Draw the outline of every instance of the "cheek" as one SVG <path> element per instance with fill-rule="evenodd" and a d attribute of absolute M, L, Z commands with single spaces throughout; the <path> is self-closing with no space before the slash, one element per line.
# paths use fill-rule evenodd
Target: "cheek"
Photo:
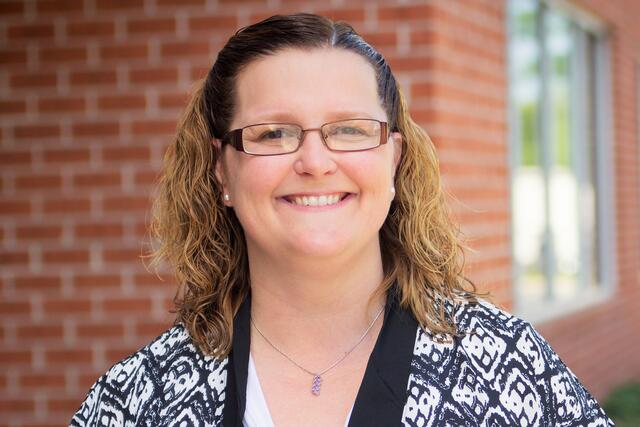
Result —
<path fill-rule="evenodd" d="M 229 173 L 229 190 L 233 196 L 234 206 L 235 210 L 242 209 L 251 209 L 252 206 L 267 202 L 272 199 L 278 187 L 286 175 L 287 171 L 287 166 L 277 159 L 269 158 L 250 157 L 230 164 Z"/>

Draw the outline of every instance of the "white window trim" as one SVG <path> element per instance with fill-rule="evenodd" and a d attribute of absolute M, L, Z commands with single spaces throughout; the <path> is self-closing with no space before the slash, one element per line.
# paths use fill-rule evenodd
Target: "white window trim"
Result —
<path fill-rule="evenodd" d="M 514 312 L 519 316 L 536 325 L 569 315 L 609 300 L 617 289 L 616 208 L 614 162 L 615 137 L 612 117 L 613 107 L 610 63 L 611 59 L 609 39 L 606 25 L 597 18 L 565 0 L 540 0 L 544 6 L 563 11 L 576 24 L 582 29 L 595 35 L 598 45 L 596 51 L 596 87 L 594 91 L 597 101 L 595 114 L 598 119 L 595 138 L 597 210 L 598 216 L 597 231 L 600 244 L 598 251 L 599 285 L 597 289 L 587 289 L 582 291 L 579 298 L 569 301 L 525 301 L 520 292 L 521 287 L 518 281 L 518 269 L 516 263 L 512 261 L 512 289 L 514 300 Z M 509 92 L 507 107 L 508 137 L 507 147 L 510 173 L 510 184 L 514 182 L 513 171 L 517 163 L 518 147 L 513 142 L 517 137 L 516 117 Z M 507 61 L 508 91 L 512 91 L 509 42 L 513 34 L 510 19 L 506 19 L 507 45 Z M 513 238 L 515 232 L 514 221 L 510 220 L 511 246 L 511 259 L 515 261 Z M 513 186 L 509 185 L 510 206 L 513 206 Z M 506 8 L 510 5 L 508 0 Z"/>

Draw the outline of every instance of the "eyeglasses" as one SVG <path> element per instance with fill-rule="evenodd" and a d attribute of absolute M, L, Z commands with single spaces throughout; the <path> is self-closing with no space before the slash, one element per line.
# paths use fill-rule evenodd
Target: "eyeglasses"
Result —
<path fill-rule="evenodd" d="M 319 130 L 324 144 L 329 150 L 339 152 L 349 152 L 369 150 L 386 143 L 388 139 L 387 123 L 373 119 L 361 119 L 357 118 L 326 123 L 319 128 L 303 129 L 300 125 L 284 123 L 264 123 L 252 125 L 229 131 L 222 137 L 222 143 L 228 143 L 236 149 L 251 155 L 262 156 L 268 156 L 292 153 L 298 150 L 302 143 L 306 132 Z"/>

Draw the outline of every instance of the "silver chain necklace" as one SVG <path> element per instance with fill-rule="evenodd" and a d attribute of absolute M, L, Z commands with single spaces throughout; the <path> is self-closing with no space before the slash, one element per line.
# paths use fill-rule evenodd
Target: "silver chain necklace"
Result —
<path fill-rule="evenodd" d="M 358 340 L 351 348 L 325 369 L 317 373 L 309 370 L 299 364 L 288 355 L 282 351 L 265 336 L 257 326 L 253 320 L 252 316 L 249 317 L 252 325 L 266 342 L 279 353 L 300 369 L 313 377 L 311 387 L 311 391 L 314 396 L 319 396 L 322 383 L 322 375 L 323 375 L 335 367 L 345 359 L 350 353 L 354 351 L 367 335 L 384 310 L 384 306 L 383 306 Z"/>

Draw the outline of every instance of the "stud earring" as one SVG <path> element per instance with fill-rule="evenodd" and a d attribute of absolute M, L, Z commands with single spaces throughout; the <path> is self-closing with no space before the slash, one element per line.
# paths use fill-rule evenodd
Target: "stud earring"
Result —
<path fill-rule="evenodd" d="M 391 194 L 395 194 L 396 192 L 396 191 L 394 186 L 391 186 L 390 190 Z"/>
<path fill-rule="evenodd" d="M 226 202 L 230 201 L 230 195 L 226 193 L 223 196 L 224 201 L 228 201 Z"/>

